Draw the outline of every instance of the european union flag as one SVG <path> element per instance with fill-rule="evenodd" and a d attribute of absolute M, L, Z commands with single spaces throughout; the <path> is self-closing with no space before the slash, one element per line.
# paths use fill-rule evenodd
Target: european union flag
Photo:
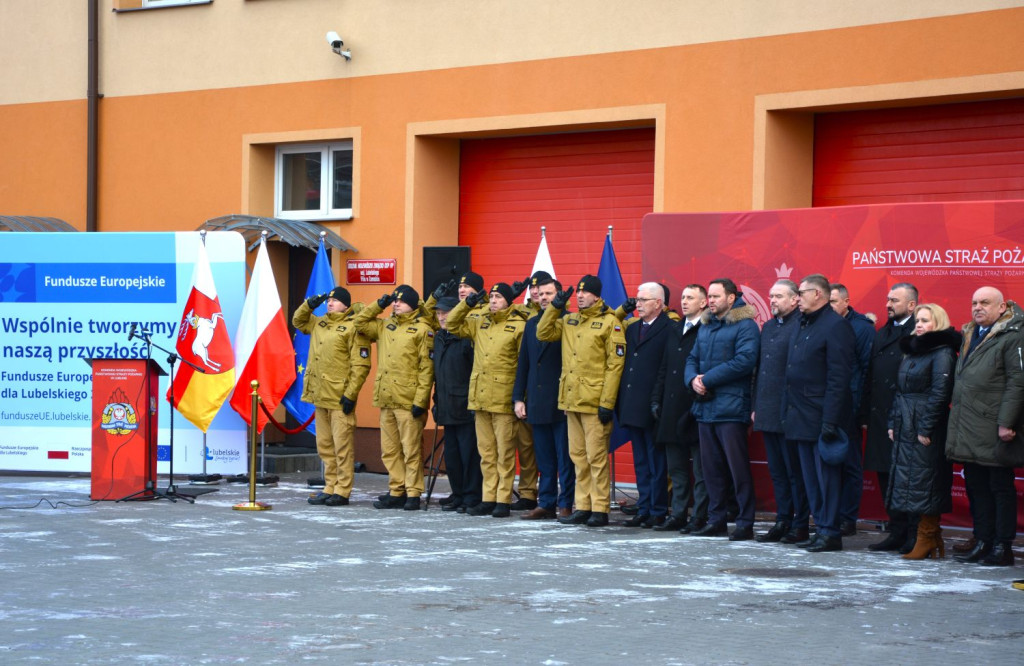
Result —
<path fill-rule="evenodd" d="M 606 237 L 597 275 L 602 285 L 602 298 L 610 308 L 618 308 L 628 297 L 615 254 L 610 232 Z M 631 440 L 627 431 L 619 426 L 616 417 L 610 439 L 610 450 L 613 451 Z"/>
<path fill-rule="evenodd" d="M 314 406 L 301 400 L 305 368 L 308 356 L 310 336 L 296 330 L 293 341 L 296 357 L 296 380 L 285 395 L 282 401 L 289 413 L 301 423 L 305 423 L 314 413 Z M 305 294 L 306 298 L 329 292 L 336 286 L 322 238 Z M 327 311 L 327 304 L 322 304 L 313 311 L 316 316 L 324 316 Z M 311 422 L 307 429 L 315 435 L 315 422 Z"/>

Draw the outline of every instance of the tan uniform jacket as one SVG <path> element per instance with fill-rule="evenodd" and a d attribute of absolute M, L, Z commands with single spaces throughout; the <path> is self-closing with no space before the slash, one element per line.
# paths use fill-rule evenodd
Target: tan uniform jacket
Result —
<path fill-rule="evenodd" d="M 339 409 L 342 395 L 355 402 L 369 372 L 370 366 L 370 341 L 364 336 L 357 332 L 354 321 L 358 312 L 363 309 L 362 304 L 356 303 L 344 313 L 328 313 L 323 316 L 315 316 L 305 300 L 294 313 L 292 323 L 295 328 L 311 337 L 304 378 L 302 401 L 327 409 Z"/>
<path fill-rule="evenodd" d="M 425 315 L 419 310 L 383 319 L 376 318 L 383 311 L 375 302 L 364 308 L 354 320 L 360 333 L 378 344 L 378 365 L 373 394 L 374 405 L 380 408 L 395 409 L 410 409 L 412 404 L 427 409 L 433 380 L 432 348 L 434 332 Z"/>
<path fill-rule="evenodd" d="M 622 324 L 600 298 L 594 305 L 579 312 L 564 315 L 557 308 L 547 307 L 537 325 L 537 336 L 539 340 L 551 342 L 562 340 L 562 369 L 559 388 L 559 410 L 595 414 L 599 407 L 614 409 L 624 362 L 625 340 Z"/>
<path fill-rule="evenodd" d="M 527 318 L 523 313 L 510 308 L 476 317 L 470 316 L 473 311 L 462 301 L 451 310 L 447 323 L 448 330 L 459 337 L 471 339 L 474 345 L 474 361 L 470 379 L 467 409 L 509 414 L 513 413 L 512 391 L 517 368 L 519 349 Z"/>

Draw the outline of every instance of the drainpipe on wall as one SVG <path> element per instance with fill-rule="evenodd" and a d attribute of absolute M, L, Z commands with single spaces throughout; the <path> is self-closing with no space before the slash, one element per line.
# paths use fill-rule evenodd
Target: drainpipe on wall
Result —
<path fill-rule="evenodd" d="M 97 152 L 98 104 L 100 96 L 98 90 L 98 35 L 99 27 L 98 0 L 89 0 L 88 8 L 87 103 L 87 175 L 86 232 L 97 231 L 97 171 L 98 167 Z"/>

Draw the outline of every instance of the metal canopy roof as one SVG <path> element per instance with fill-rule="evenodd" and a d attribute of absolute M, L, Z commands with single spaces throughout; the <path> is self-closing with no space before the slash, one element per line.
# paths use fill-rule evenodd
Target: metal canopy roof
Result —
<path fill-rule="evenodd" d="M 77 232 L 78 230 L 66 222 L 58 218 L 26 216 L 0 216 L 0 230 L 20 232 Z"/>
<path fill-rule="evenodd" d="M 256 248 L 264 231 L 268 232 L 268 240 L 275 237 L 295 247 L 305 247 L 314 252 L 318 251 L 321 233 L 325 233 L 324 239 L 326 247 L 343 251 L 358 252 L 355 248 L 336 233 L 315 222 L 243 215 L 228 215 L 208 220 L 196 230 L 227 231 L 236 231 L 241 233 L 248 245 L 247 252 Z"/>

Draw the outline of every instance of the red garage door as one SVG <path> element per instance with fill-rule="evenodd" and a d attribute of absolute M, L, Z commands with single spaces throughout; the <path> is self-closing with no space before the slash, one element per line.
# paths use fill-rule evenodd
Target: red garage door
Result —
<path fill-rule="evenodd" d="M 1004 100 L 934 106 L 823 114 L 816 116 L 814 163 L 813 206 L 906 202 L 1024 199 L 1024 99 Z"/>
<path fill-rule="evenodd" d="M 488 285 L 494 282 L 519 280 L 530 274 L 539 242 L 541 225 L 546 227 L 550 253 L 559 279 L 568 284 L 587 273 L 597 273 L 607 227 L 613 225 L 613 243 L 628 292 L 636 288 L 640 279 L 640 227 L 643 216 L 652 211 L 654 172 L 654 129 L 642 129 L 546 135 L 462 141 L 461 154 L 459 244 L 471 246 L 473 269 L 483 275 Z"/>

